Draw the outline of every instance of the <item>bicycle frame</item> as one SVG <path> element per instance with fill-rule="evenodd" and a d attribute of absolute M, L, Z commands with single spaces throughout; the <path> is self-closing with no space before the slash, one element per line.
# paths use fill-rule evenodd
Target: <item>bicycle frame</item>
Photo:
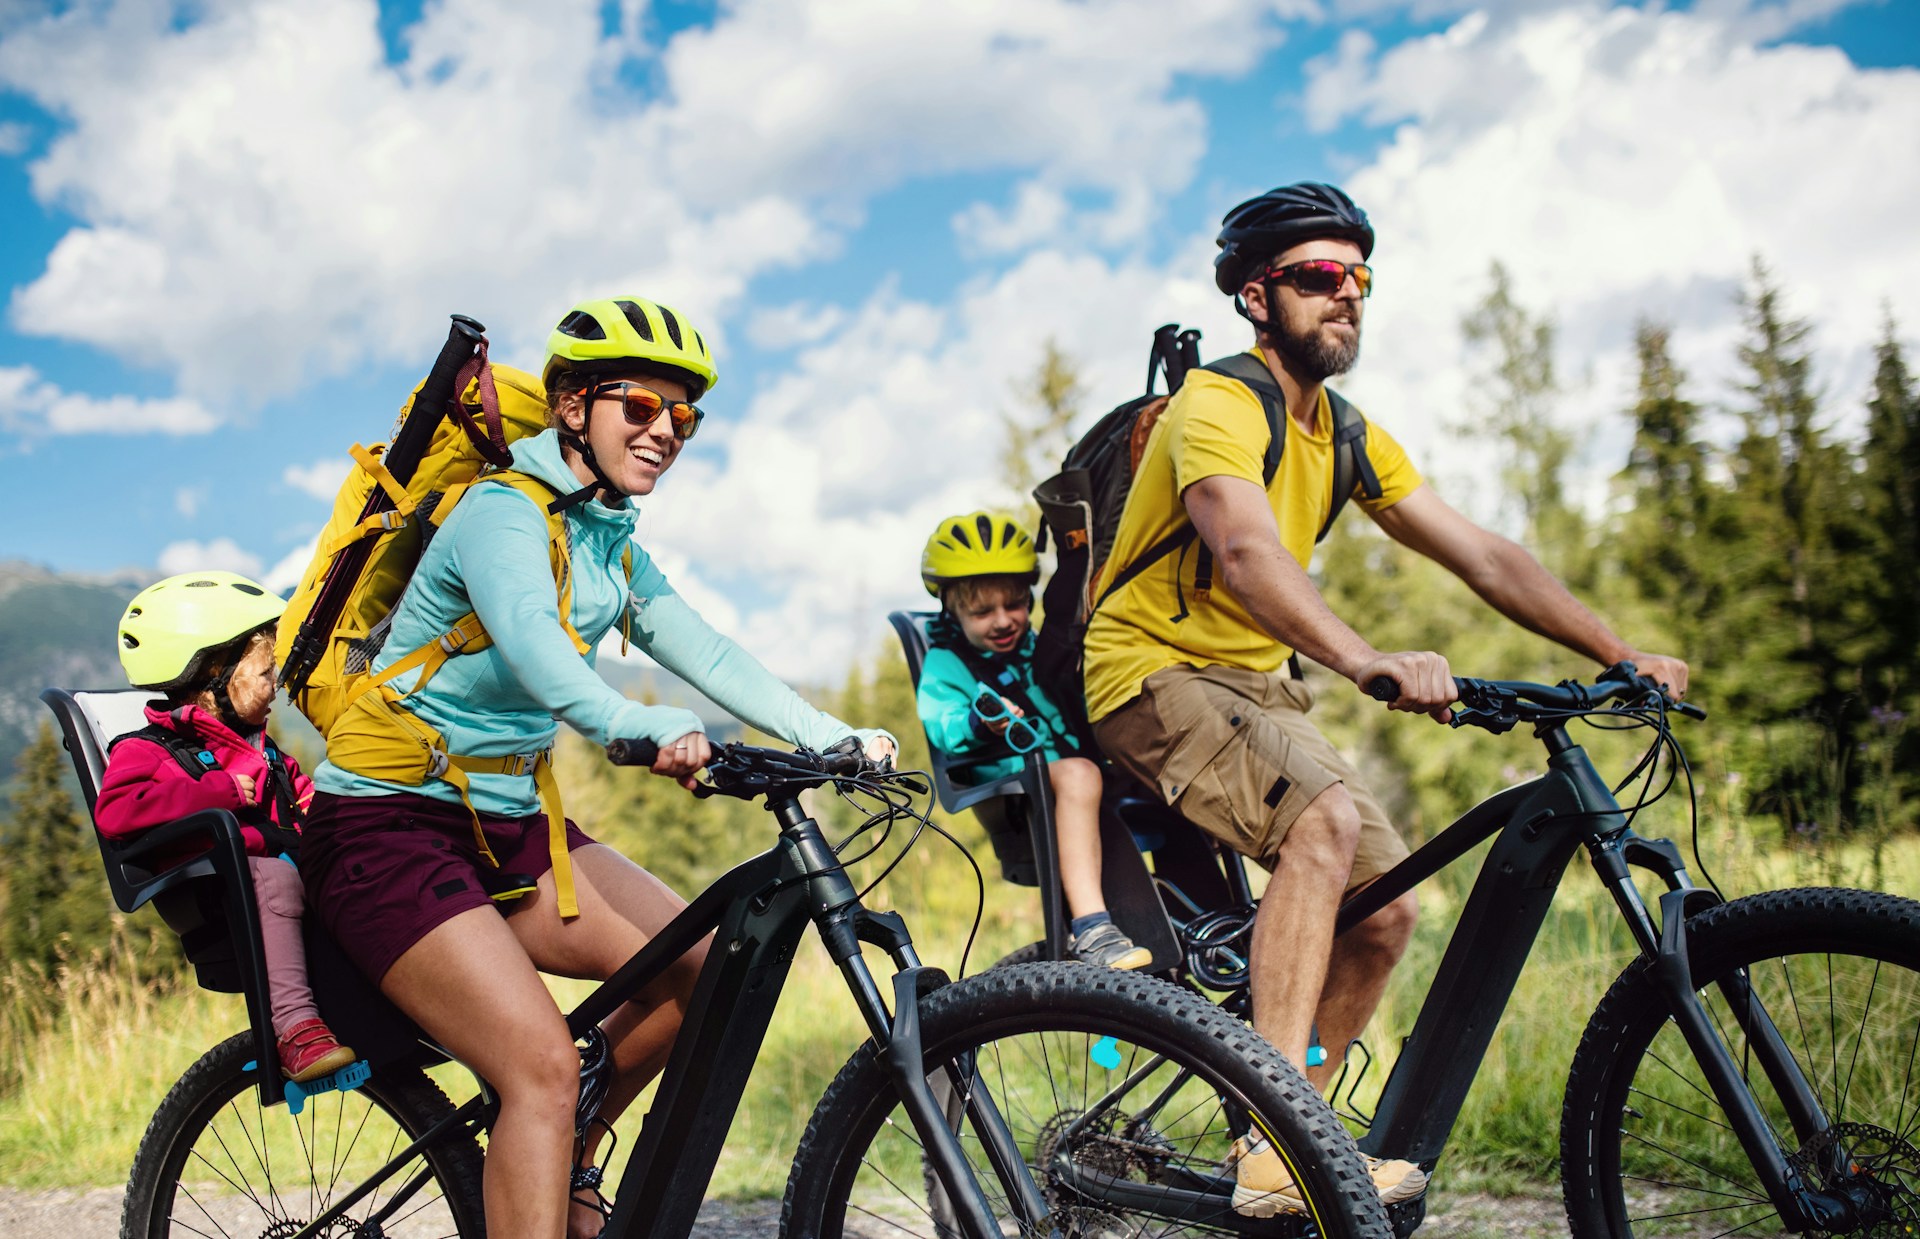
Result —
<path fill-rule="evenodd" d="M 922 965 L 900 916 L 867 910 L 820 829 L 789 791 L 768 797 L 781 834 L 777 845 L 723 875 L 566 1017 L 577 1039 L 637 994 L 710 933 L 715 936 L 603 1231 L 608 1238 L 684 1239 L 690 1233 L 781 992 L 798 942 L 809 922 L 816 926 L 886 1060 L 932 1167 L 970 1239 L 997 1239 L 1000 1230 L 922 1069 L 917 1003 L 920 995 L 947 983 L 944 973 Z M 1004 1180 L 1017 1186 L 1012 1206 L 1025 1226 L 1043 1227 L 1049 1211 L 990 1096 L 963 1087 L 967 1118 Z M 453 1133 L 478 1130 L 492 1104 L 483 1080 L 482 1093 L 439 1122 L 293 1238 L 328 1235 L 332 1223 L 393 1176 L 417 1151 Z M 859 949 L 863 941 L 883 948 L 895 963 L 891 1013 Z M 371 1221 L 379 1223 L 405 1203 L 425 1170 Z"/>
<path fill-rule="evenodd" d="M 1698 1001 L 1686 958 L 1685 917 L 1720 900 L 1713 892 L 1695 886 L 1672 842 L 1640 838 L 1628 828 L 1624 812 L 1582 748 L 1569 739 L 1561 722 L 1535 729 L 1550 754 L 1544 776 L 1501 792 L 1476 806 L 1400 864 L 1342 902 L 1335 933 L 1343 933 L 1495 835 L 1412 1030 L 1389 1076 L 1361 1151 L 1433 1165 L 1443 1150 L 1574 851 L 1583 847 L 1661 984 L 1675 1019 L 1783 1220 L 1796 1229 L 1817 1224 L 1843 1204 L 1809 1191 L 1783 1155 L 1739 1069 Z M 1802 1138 L 1830 1126 L 1817 1097 L 1739 972 L 1712 979 L 1727 997 L 1760 1065 Z M 1631 868 L 1648 869 L 1665 883 L 1656 923 L 1632 878 Z"/>

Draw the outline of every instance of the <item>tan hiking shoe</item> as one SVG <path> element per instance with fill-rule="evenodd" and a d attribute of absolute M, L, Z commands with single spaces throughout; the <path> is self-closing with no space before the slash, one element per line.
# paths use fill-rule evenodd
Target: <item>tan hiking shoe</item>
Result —
<path fill-rule="evenodd" d="M 1233 1160 L 1236 1177 L 1233 1204 L 1235 1211 L 1243 1216 L 1265 1218 L 1280 1213 L 1301 1214 L 1306 1212 L 1303 1195 L 1276 1150 L 1262 1138 L 1251 1148 L 1245 1138 L 1234 1141 Z"/>
<path fill-rule="evenodd" d="M 1237 1180 L 1233 1198 L 1234 1211 L 1244 1216 L 1263 1218 L 1279 1213 L 1306 1213 L 1303 1195 L 1283 1161 L 1269 1143 L 1262 1139 L 1250 1150 L 1245 1139 L 1234 1142 L 1233 1161 Z M 1416 1198 L 1424 1192 L 1429 1176 L 1411 1162 L 1363 1157 L 1383 1204 L 1392 1204 Z"/>
<path fill-rule="evenodd" d="M 1384 1160 L 1362 1155 L 1383 1203 L 1389 1205 L 1413 1199 L 1425 1192 L 1429 1177 L 1418 1165 L 1402 1160 Z"/>

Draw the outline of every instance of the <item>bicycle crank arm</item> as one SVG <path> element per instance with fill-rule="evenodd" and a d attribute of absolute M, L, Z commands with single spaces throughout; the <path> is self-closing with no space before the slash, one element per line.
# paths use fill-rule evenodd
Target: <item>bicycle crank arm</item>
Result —
<path fill-rule="evenodd" d="M 1688 959 L 1685 906 L 1691 890 L 1677 888 L 1660 897 L 1661 928 L 1653 972 L 1667 1000 L 1672 1016 L 1772 1203 L 1789 1230 L 1832 1229 L 1854 1216 L 1851 1201 L 1811 1190 L 1789 1163 L 1727 1048 L 1698 1001 Z M 1779 1048 L 1771 1020 L 1764 1012 L 1757 1012 L 1754 1029 L 1763 1032 L 1758 1044 L 1762 1051 Z M 1776 1063 L 1766 1063 L 1766 1073 L 1777 1085 Z M 1773 1033 L 1771 1045 L 1764 1033 Z"/>
<path fill-rule="evenodd" d="M 955 1210 L 967 1239 L 999 1239 L 1001 1232 L 942 1107 L 928 1083 L 921 1040 L 918 1005 L 922 968 L 910 968 L 894 974 L 894 1014 L 883 1059 L 921 1142 L 926 1157 Z M 1001 1116 L 984 1092 L 966 1088 L 957 1071 L 947 1072 L 1001 1180 L 1016 1186 L 1018 1198 L 1009 1203 L 1019 1212 L 1023 1233 L 1059 1237 L 1056 1230 L 1041 1231 L 1050 1212 Z"/>

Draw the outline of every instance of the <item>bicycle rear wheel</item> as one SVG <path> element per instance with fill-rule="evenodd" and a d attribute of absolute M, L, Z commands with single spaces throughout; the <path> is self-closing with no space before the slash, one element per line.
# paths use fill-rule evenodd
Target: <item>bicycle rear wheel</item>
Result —
<path fill-rule="evenodd" d="M 1906 1238 L 1920 1232 L 1920 937 L 1920 903 L 1887 895 L 1827 888 L 1773 891 L 1732 901 L 1687 921 L 1691 974 L 1701 1002 L 1769 1123 L 1779 1147 L 1813 1191 L 1859 1196 L 1859 1215 L 1834 1233 Z M 1593 1016 L 1574 1058 L 1562 1120 L 1563 1187 L 1571 1232 L 1579 1239 L 1658 1235 L 1776 1235 L 1786 1230 L 1677 1027 L 1646 963 L 1638 961 L 1617 980 Z M 1826 1131 L 1799 1128 L 1763 1067 L 1722 982 L 1745 977 L 1829 1122 Z"/>
<path fill-rule="evenodd" d="M 241 1032 L 204 1054 L 176 1083 L 155 1113 L 136 1154 L 123 1213 L 122 1239 L 163 1239 L 168 1236 L 277 1236 L 294 1234 L 453 1109 L 443 1093 L 417 1069 L 381 1072 L 355 1090 L 311 1096 L 298 1117 L 281 1105 L 263 1110 L 252 1082 L 253 1037 Z M 456 1134 L 422 1152 L 327 1233 L 379 1235 L 400 1239 L 481 1239 L 485 1233 L 481 1191 L 481 1154 L 471 1136 Z"/>
<path fill-rule="evenodd" d="M 1158 979 L 1075 963 L 1005 965 L 934 992 L 920 1003 L 923 1045 L 930 1081 L 986 1095 L 1004 1118 L 1025 1169 L 1045 1200 L 1045 1225 L 1020 1217 L 1020 1184 L 1003 1180 L 975 1126 L 950 1105 L 951 1125 L 1005 1235 L 1046 1234 L 1049 1226 L 1070 1239 L 1235 1234 L 1381 1239 L 1390 1233 L 1385 1212 L 1353 1143 L 1337 1118 L 1292 1066 L 1252 1030 L 1189 992 Z M 792 1239 L 835 1239 L 856 1234 L 907 1235 L 943 1239 L 956 1235 L 951 1209 L 925 1169 L 921 1145 L 877 1049 L 871 1041 L 850 1060 L 823 1097 L 803 1136 L 786 1191 L 782 1234 Z M 1233 1142 L 1251 1126 L 1268 1136 L 1303 1188 L 1304 1210 L 1257 1219 L 1234 1210 Z"/>

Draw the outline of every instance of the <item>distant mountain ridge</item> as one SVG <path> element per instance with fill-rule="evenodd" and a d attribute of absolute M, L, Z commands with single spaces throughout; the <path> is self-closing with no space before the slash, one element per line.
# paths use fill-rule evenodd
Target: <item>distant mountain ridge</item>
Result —
<path fill-rule="evenodd" d="M 125 684 L 115 649 L 117 623 L 131 597 L 157 576 L 132 570 L 109 574 L 72 574 L 21 561 L 0 561 L 0 779 L 11 778 L 14 761 L 43 722 L 52 722 L 52 715 L 38 699 L 45 687 L 112 688 Z"/>

